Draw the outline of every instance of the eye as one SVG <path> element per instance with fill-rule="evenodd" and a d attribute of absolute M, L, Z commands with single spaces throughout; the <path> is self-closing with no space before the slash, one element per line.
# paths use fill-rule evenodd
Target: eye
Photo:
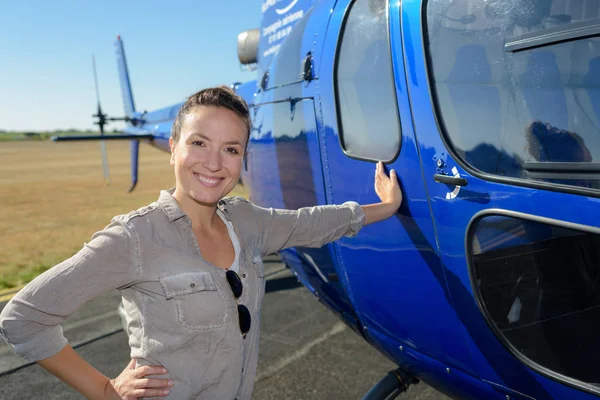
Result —
<path fill-rule="evenodd" d="M 201 140 L 195 140 L 190 143 L 195 146 L 199 146 L 203 147 L 205 146 L 205 142 Z"/>
<path fill-rule="evenodd" d="M 228 147 L 227 149 L 226 147 L 226 152 L 227 152 L 231 154 L 235 155 L 239 154 L 239 152 L 236 148 L 232 147 Z"/>

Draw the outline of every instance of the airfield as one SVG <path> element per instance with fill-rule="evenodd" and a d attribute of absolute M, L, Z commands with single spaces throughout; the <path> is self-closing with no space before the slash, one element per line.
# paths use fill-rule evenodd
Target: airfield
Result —
<path fill-rule="evenodd" d="M 6 287 L 18 284 L 77 251 L 92 234 L 109 223 L 112 216 L 124 213 L 154 201 L 159 191 L 173 186 L 173 177 L 167 154 L 144 144 L 140 150 L 140 182 L 132 194 L 126 193 L 129 186 L 129 146 L 127 142 L 108 142 L 111 183 L 107 186 L 103 180 L 99 143 L 71 143 L 59 144 L 46 141 L 0 142 L 0 244 L 0 283 Z M 275 255 L 265 259 L 267 282 L 262 312 L 259 364 L 253 399 L 359 399 L 391 369 L 394 365 L 343 324 L 300 284 Z M 116 377 L 129 361 L 127 340 L 116 311 L 120 300 L 117 293 L 108 293 L 88 303 L 65 321 L 63 328 L 70 342 L 84 358 L 107 376 Z M 29 365 L 17 358 L 3 341 L 0 345 L 0 399 L 78 399 L 82 397 L 37 365 Z M 448 399 L 422 382 L 411 387 L 400 399 Z M 0 293 L 0 309 L 4 307 L 12 289 Z M 238 187 L 235 194 L 244 194 L 243 187 Z"/>

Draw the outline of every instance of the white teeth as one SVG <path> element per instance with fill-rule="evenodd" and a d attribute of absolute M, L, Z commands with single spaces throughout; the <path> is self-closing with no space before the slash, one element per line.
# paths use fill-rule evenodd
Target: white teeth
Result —
<path fill-rule="evenodd" d="M 221 180 L 222 179 L 213 179 L 207 178 L 199 175 L 195 175 L 197 176 L 199 180 L 208 185 L 214 185 L 218 184 Z"/>
<path fill-rule="evenodd" d="M 208 183 L 216 183 L 219 181 L 217 180 L 212 180 L 201 177 L 200 178 L 201 180 Z"/>

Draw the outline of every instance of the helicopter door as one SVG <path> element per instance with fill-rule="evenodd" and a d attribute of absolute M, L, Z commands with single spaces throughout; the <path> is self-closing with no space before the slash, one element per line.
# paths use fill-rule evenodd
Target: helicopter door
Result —
<path fill-rule="evenodd" d="M 500 388 L 509 389 L 537 398 L 580 398 L 573 388 L 600 394 L 600 370 L 596 367 L 600 354 L 600 173 L 600 40 L 588 32 L 599 33 L 600 2 L 566 2 L 558 0 L 522 3 L 512 0 L 494 1 L 464 0 L 403 1 L 402 28 L 404 41 L 414 40 L 405 50 L 410 98 L 424 175 L 446 278 L 477 369 L 483 379 Z"/>
<path fill-rule="evenodd" d="M 404 201 L 400 211 L 395 217 L 366 227 L 354 239 L 343 238 L 335 243 L 336 254 L 340 270 L 340 279 L 346 287 L 359 319 L 366 327 L 364 331 L 370 341 L 381 347 L 396 349 L 402 347 L 439 360 L 446 365 L 470 372 L 471 360 L 460 325 L 453 310 L 441 264 L 436 253 L 435 236 L 412 128 L 403 65 L 394 63 L 392 48 L 401 53 L 398 3 L 385 1 L 345 1 L 336 2 L 327 32 L 319 72 L 320 89 L 314 103 L 320 104 L 323 123 L 319 125 L 327 202 L 337 204 L 351 200 L 364 204 L 379 202 L 373 188 L 376 160 L 383 160 L 402 177 Z M 397 22 L 388 27 L 388 15 Z"/>

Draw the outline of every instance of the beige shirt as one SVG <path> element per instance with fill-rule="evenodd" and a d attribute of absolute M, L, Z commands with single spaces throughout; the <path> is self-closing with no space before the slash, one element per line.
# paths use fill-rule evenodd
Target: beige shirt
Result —
<path fill-rule="evenodd" d="M 251 399 L 258 358 L 260 306 L 264 295 L 265 281 L 262 257 L 291 246 L 320 247 L 343 236 L 354 236 L 364 223 L 364 213 L 357 203 L 349 202 L 339 206 L 320 206 L 293 211 L 261 208 L 241 198 L 230 198 L 219 201 L 218 209 L 232 225 L 240 243 L 239 274 L 243 284 L 243 293 L 238 301 L 250 310 L 252 321 L 251 329 L 244 339 L 240 333 L 236 302 L 225 276 L 225 271 L 203 260 L 188 217 L 180 208 L 170 191 L 162 191 L 158 201 L 129 214 L 115 217 L 110 225 L 96 234 L 77 254 L 40 275 L 17 294 L 6 306 L 0 316 L 0 333 L 15 352 L 31 362 L 53 356 L 67 344 L 59 324 L 84 303 L 107 290 L 116 289 L 121 292 L 125 309 L 131 357 L 137 359 L 137 365 L 163 365 L 175 382 L 168 399 Z"/>

